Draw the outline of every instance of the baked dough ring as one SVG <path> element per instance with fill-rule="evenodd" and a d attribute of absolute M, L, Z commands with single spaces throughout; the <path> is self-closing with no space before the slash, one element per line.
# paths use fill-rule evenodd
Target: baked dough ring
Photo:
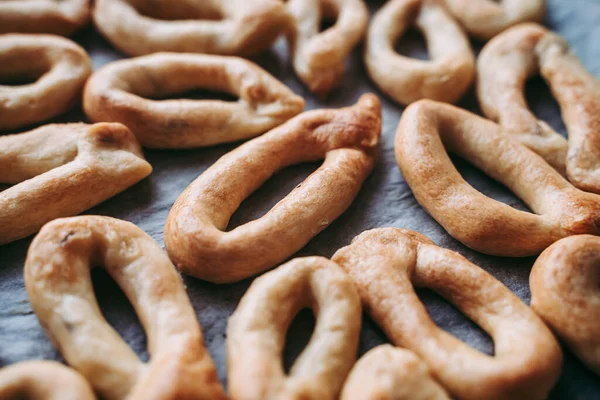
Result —
<path fill-rule="evenodd" d="M 396 159 L 406 181 L 411 188 L 419 204 L 455 238 L 471 248 L 486 254 L 515 257 L 536 255 L 560 238 L 581 233 L 600 234 L 600 196 L 582 191 L 574 187 L 540 157 L 516 141 L 495 123 L 453 106 L 423 99 L 404 110 L 398 129 L 395 144 Z M 489 198 L 469 185 L 455 168 L 447 154 L 446 149 L 470 162 L 489 176 L 505 185 L 529 206 L 535 214 L 518 210 L 508 205 Z"/>
<path fill-rule="evenodd" d="M 162 249 L 153 239 L 136 226 L 128 222 L 102 216 L 84 216 L 56 220 L 44 226 L 32 243 L 27 256 L 24 275 L 26 288 L 33 308 L 42 325 L 67 362 L 85 376 L 103 399 L 112 400 L 122 399 L 135 400 L 149 399 L 212 400 L 225 399 L 212 359 L 204 346 L 201 329 L 180 277 Z M 150 361 L 145 365 L 104 319 L 95 298 L 90 275 L 91 265 L 102 265 L 123 290 L 132 303 L 147 334 Z"/>
<path fill-rule="evenodd" d="M 0 33 L 10 33 L 14 32 L 29 33 L 46 33 L 69 36 L 87 24 L 90 18 L 90 0 L 5 0 L 0 2 Z"/>
<path fill-rule="evenodd" d="M 0 130 L 14 129 L 47 120 L 66 111 L 79 101 L 83 87 L 92 70 L 91 62 L 85 50 L 70 40 L 58 36 L 48 35 L 6 34 L 0 36 L 0 77 L 5 81 L 33 78 L 37 79 L 34 83 L 16 86 L 0 85 Z M 0 2 L 0 8 L 6 3 Z"/>
<path fill-rule="evenodd" d="M 482 51 L 478 63 L 478 96 L 482 109 L 487 116 L 501 125 L 522 143 L 540 155 L 580 189 L 600 194 L 600 81 L 587 71 L 562 38 L 537 24 L 522 24 L 506 31 L 489 42 Z M 558 101 L 569 135 L 569 142 L 543 121 L 539 121 L 529 109 L 524 94 L 524 87 L 528 78 L 540 72 Z"/>
<path fill-rule="evenodd" d="M 365 49 L 364 59 L 368 74 L 380 89 L 398 103 L 405 105 L 424 98 L 454 103 L 459 100 L 473 82 L 475 70 L 475 60 L 469 40 L 464 32 L 442 5 L 436 0 L 392 0 L 384 5 L 375 15 L 369 27 Z M 395 51 L 394 46 L 398 39 L 413 23 L 425 36 L 432 61 L 422 61 L 400 55 Z"/>
<path fill-rule="evenodd" d="M 139 144 L 129 130 L 121 124 L 104 124 L 88 125 L 80 123 L 49 125 L 25 133 L 0 137 L 0 183 L 16 184 L 0 193 L 0 245 L 34 234 L 46 223 L 56 218 L 78 214 L 125 190 L 150 174 L 153 168 L 144 160 Z"/>
<path fill-rule="evenodd" d="M 432 377 L 426 364 L 413 353 L 407 350 L 387 345 L 381 345 L 366 353 L 356 364 L 351 371 L 344 386 L 340 400 L 450 400 L 446 392 Z"/>
<path fill-rule="evenodd" d="M 340 267 L 324 257 L 309 257 L 295 259 L 254 280 L 229 321 L 227 329 L 227 354 L 229 391 L 232 400 L 254 400 L 275 399 L 298 400 L 337 400 L 345 379 L 356 359 L 362 317 L 360 299 L 353 284 Z M 295 315 L 302 309 L 308 307 L 313 308 L 316 318 L 316 327 L 309 343 L 286 375 L 283 369 L 282 357 L 287 331 Z"/>
<path fill-rule="evenodd" d="M 144 55 L 164 51 L 201 53 L 250 56 L 261 52 L 269 48 L 278 36 L 289 23 L 289 17 L 285 10 L 285 5 L 278 0 L 174 0 L 96 0 L 93 16 L 98 30 L 114 45 L 121 51 L 132 56 Z"/>
<path fill-rule="evenodd" d="M 453 398 L 462 400 L 545 399 L 558 379 L 561 371 L 562 357 L 561 349 L 551 332 L 535 314 L 499 281 L 455 252 L 438 247 L 426 237 L 416 232 L 394 228 L 382 228 L 365 232 L 355 238 L 350 245 L 337 251 L 331 259 L 348 273 L 358 289 L 364 307 L 373 319 L 395 345 L 406 348 L 416 353 L 429 366 L 434 377 L 449 391 Z M 495 356 L 489 356 L 481 353 L 437 327 L 416 294 L 413 287 L 426 287 L 440 294 L 486 331 L 495 342 Z"/>
<path fill-rule="evenodd" d="M 25 399 L 40 400 L 95 400 L 96 398 L 89 384 L 81 375 L 69 368 L 57 362 L 47 361 L 26 361 L 0 369 L 0 398 L 4 400 L 21 400 Z"/>
<path fill-rule="evenodd" d="M 344 64 L 347 57 L 365 35 L 368 24 L 368 10 L 363 0 L 287 0 L 287 9 L 292 16 L 293 22 L 287 32 L 287 36 L 292 58 L 294 70 L 302 82 L 316 95 L 324 97 L 333 89 L 341 83 L 344 75 Z M 335 25 L 323 32 L 319 32 L 322 18 L 336 19 Z"/>
<path fill-rule="evenodd" d="M 349 207 L 374 165 L 374 156 L 381 130 L 381 112 L 378 97 L 364 94 L 356 105 L 338 110 L 319 110 L 306 112 L 267 133 L 244 144 L 222 157 L 197 178 L 178 198 L 168 216 L 165 228 L 165 246 L 175 265 L 183 272 L 208 281 L 219 283 L 235 282 L 257 274 L 271 268 L 305 246 L 308 241 L 325 228 Z M 225 232 L 230 218 L 243 200 L 256 190 L 278 170 L 299 163 L 324 159 L 323 165 L 275 206 L 263 217 Z"/>
<path fill-rule="evenodd" d="M 207 146 L 244 139 L 258 135 L 280 124 L 301 112 L 305 101 L 264 70 L 253 63 L 240 58 L 220 56 L 170 53 L 160 53 L 142 57 L 114 62 L 94 74 L 87 83 L 84 96 L 84 109 L 89 118 L 96 122 L 121 122 L 131 129 L 143 146 L 153 148 L 183 148 Z M 236 102 L 212 100 L 150 100 L 199 88 L 204 88 L 238 95 L 240 99 Z"/>
<path fill-rule="evenodd" d="M 597 317 L 600 313 L 600 296 L 597 288 L 600 260 L 600 237 L 588 235 L 581 235 L 562 239 L 551 246 L 542 253 L 534 265 L 530 275 L 531 299 L 531 307 L 567 344 L 570 349 L 596 374 L 600 374 L 600 328 Z"/>

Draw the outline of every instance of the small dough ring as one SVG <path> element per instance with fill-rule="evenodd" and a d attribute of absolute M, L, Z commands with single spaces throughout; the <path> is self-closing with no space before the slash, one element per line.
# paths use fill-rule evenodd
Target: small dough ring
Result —
<path fill-rule="evenodd" d="M 0 398 L 4 400 L 30 399 L 39 400 L 97 400 L 88 382 L 77 372 L 57 362 L 49 361 L 25 361 L 0 369 Z"/>
<path fill-rule="evenodd" d="M 293 23 L 287 34 L 289 46 L 291 50 L 294 70 L 302 82 L 315 94 L 324 97 L 343 81 L 345 60 L 362 39 L 366 32 L 368 24 L 368 10 L 363 0 L 287 0 L 287 8 L 293 19 Z M 336 24 L 323 32 L 319 32 L 322 17 L 329 18 L 336 18 Z"/>
<path fill-rule="evenodd" d="M 192 54 L 161 53 L 112 63 L 92 75 L 86 86 L 84 97 L 84 109 L 89 118 L 96 122 L 119 122 L 129 127 L 144 147 L 154 148 L 183 148 L 207 146 L 250 138 L 277 126 L 301 112 L 305 101 L 260 67 L 242 58 Z M 209 100 L 148 100 L 198 88 L 204 88 L 238 95 L 241 99 L 236 102 Z"/>
<path fill-rule="evenodd" d="M 179 196 L 168 216 L 165 228 L 165 246 L 175 265 L 183 272 L 208 281 L 219 283 L 235 282 L 262 272 L 291 256 L 345 211 L 351 204 L 374 165 L 374 157 L 381 130 L 381 113 L 379 101 L 373 94 L 362 95 L 357 105 L 337 110 L 317 110 L 304 113 L 265 134 L 246 143 L 222 157 L 202 174 Z M 290 165 L 324 159 L 323 165 L 275 206 L 263 217 L 225 232 L 230 218 L 243 201 L 277 171 Z"/>
<path fill-rule="evenodd" d="M 340 400 L 451 400 L 445 391 L 432 377 L 426 364 L 413 353 L 407 350 L 387 345 L 381 345 L 366 353 L 353 367 L 344 386 Z"/>
<path fill-rule="evenodd" d="M 580 189 L 600 194 L 600 81 L 587 71 L 562 38 L 538 24 L 523 24 L 512 28 L 496 37 L 484 47 L 478 61 L 478 96 L 483 112 L 491 119 L 496 121 L 521 142 L 541 156 Z M 539 121 L 529 109 L 524 94 L 524 87 L 528 78 L 540 72 L 558 101 L 569 136 L 568 142 L 543 121 Z"/>
<path fill-rule="evenodd" d="M 553 335 L 538 316 L 506 287 L 482 269 L 472 264 L 459 254 L 439 247 L 426 237 L 416 232 L 394 228 L 384 228 L 367 231 L 356 237 L 350 245 L 337 251 L 331 259 L 348 273 L 358 289 L 363 305 L 372 318 L 382 329 L 391 342 L 414 352 L 429 366 L 433 376 L 458 400 L 545 399 L 558 379 L 561 371 L 562 352 Z M 474 349 L 441 329 L 431 320 L 426 309 L 417 296 L 414 287 L 425 287 L 438 293 L 486 331 L 495 342 L 495 356 L 489 356 Z"/>
<path fill-rule="evenodd" d="M 14 129 L 44 121 L 63 113 L 79 102 L 83 87 L 92 70 L 91 62 L 85 50 L 75 43 L 62 37 L 46 35 L 6 34 L 0 36 L 0 76 L 4 81 L 25 78 L 38 78 L 36 82 L 30 84 L 15 86 L 0 85 L 0 130 Z"/>
<path fill-rule="evenodd" d="M 392 0 L 383 6 L 375 15 L 369 27 L 366 43 L 364 58 L 365 64 L 370 77 L 380 89 L 398 103 L 405 105 L 424 98 L 453 103 L 459 100 L 473 82 L 475 71 L 475 60 L 468 37 L 453 18 L 437 0 Z M 422 61 L 400 55 L 393 49 L 396 42 L 413 23 L 424 34 L 432 61 Z"/>
<path fill-rule="evenodd" d="M 90 19 L 90 0 L 20 0 L 12 1 L 0 1 L 0 33 L 11 33 L 15 32 L 28 33 L 47 33 L 65 36 L 69 36 L 87 24 Z"/>
<path fill-rule="evenodd" d="M 345 379 L 356 359 L 362 317 L 360 299 L 352 282 L 338 265 L 323 257 L 308 257 L 295 259 L 254 280 L 229 321 L 227 329 L 227 355 L 229 391 L 232 400 L 254 400 L 275 399 L 298 400 L 337 400 Z M 286 375 L 283 369 L 282 356 L 287 331 L 295 315 L 302 309 L 308 307 L 313 308 L 316 319 L 316 326 L 309 343 Z"/>
<path fill-rule="evenodd" d="M 136 0 L 96 0 L 93 16 L 98 30 L 114 45 L 120 50 L 129 55 L 136 56 L 166 51 L 248 56 L 256 54 L 268 49 L 279 35 L 289 23 L 289 16 L 285 11 L 285 5 L 279 0 L 177 0 L 156 0 L 152 1 Z"/>
<path fill-rule="evenodd" d="M 42 326 L 68 363 L 84 375 L 103 399 L 112 400 L 122 399 L 135 400 L 149 399 L 212 400 L 225 399 L 213 362 L 203 343 L 202 333 L 194 310 L 187 296 L 182 280 L 160 246 L 148 235 L 131 223 L 107 217 L 83 216 L 56 220 L 44 226 L 30 246 L 25 265 L 25 284 L 32 306 Z M 131 301 L 148 337 L 150 361 L 144 364 L 103 317 L 95 298 L 90 275 L 90 266 L 99 264 L 103 266 Z"/>
<path fill-rule="evenodd" d="M 49 125 L 21 134 L 0 136 L 0 183 L 16 184 L 0 193 L 0 245 L 34 234 L 46 223 L 56 218 L 78 214 L 125 190 L 150 174 L 153 168 L 144 159 L 139 144 L 129 130 L 121 124 L 102 124 L 90 125 L 78 123 Z"/>
<path fill-rule="evenodd" d="M 600 234 L 600 196 L 582 191 L 574 187 L 540 157 L 516 141 L 495 123 L 453 106 L 426 100 L 422 100 L 411 105 L 404 111 L 398 128 L 395 145 L 396 159 L 405 179 L 420 205 L 452 236 L 471 248 L 483 253 L 502 256 L 521 257 L 539 254 L 552 243 L 566 236 L 585 233 Z M 447 150 L 470 162 L 489 176 L 505 185 L 536 213 L 521 211 L 486 196 L 469 185 L 456 169 L 448 156 Z"/>
<path fill-rule="evenodd" d="M 600 374 L 600 326 L 597 317 L 600 313 L 600 295 L 597 288 L 600 260 L 600 237 L 588 235 L 581 235 L 562 239 L 551 246 L 542 253 L 534 265 L 530 275 L 531 299 L 531 307 L 567 344 L 570 349 L 596 374 Z"/>

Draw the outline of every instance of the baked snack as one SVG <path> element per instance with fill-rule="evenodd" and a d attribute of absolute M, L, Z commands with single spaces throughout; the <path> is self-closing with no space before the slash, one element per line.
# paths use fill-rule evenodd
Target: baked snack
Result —
<path fill-rule="evenodd" d="M 20 0 L 12 1 L 0 1 L 0 33 L 45 33 L 69 36 L 86 25 L 90 19 L 90 0 Z"/>

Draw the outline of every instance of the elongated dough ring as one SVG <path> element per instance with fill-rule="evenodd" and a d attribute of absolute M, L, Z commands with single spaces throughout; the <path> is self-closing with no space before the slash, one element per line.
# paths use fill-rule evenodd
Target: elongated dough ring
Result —
<path fill-rule="evenodd" d="M 333 89 L 340 84 L 343 78 L 345 60 L 351 52 L 365 35 L 368 24 L 368 10 L 363 0 L 287 0 L 287 9 L 292 16 L 293 22 L 287 32 L 288 42 L 291 50 L 294 70 L 302 82 L 314 93 L 319 96 L 326 96 Z M 322 17 L 327 18 L 336 18 L 335 25 L 323 32 L 319 32 Z"/>
<path fill-rule="evenodd" d="M 449 391 L 453 398 L 464 400 L 545 399 L 560 376 L 562 357 L 561 349 L 550 331 L 535 314 L 499 281 L 455 252 L 438 247 L 426 237 L 416 232 L 394 228 L 382 228 L 364 232 L 353 240 L 351 245 L 337 251 L 331 259 L 348 273 L 358 289 L 364 307 L 393 343 L 413 351 L 427 363 L 436 379 Z M 495 356 L 491 357 L 481 353 L 437 327 L 416 294 L 413 287 L 426 287 L 440 294 L 486 331 L 495 342 Z"/>
<path fill-rule="evenodd" d="M 596 374 L 600 374 L 600 325 L 597 318 L 600 312 L 600 297 L 597 288 L 600 260 L 600 238 L 596 236 L 581 235 L 562 239 L 545 250 L 536 261 L 530 275 L 531 307 L 567 344 L 572 351 Z"/>
<path fill-rule="evenodd" d="M 369 27 L 365 48 L 364 61 L 370 77 L 378 87 L 398 103 L 405 105 L 424 98 L 454 103 L 460 99 L 473 81 L 475 70 L 475 59 L 467 36 L 453 18 L 437 0 L 392 0 L 383 6 L 375 15 Z M 393 49 L 396 42 L 412 23 L 424 34 L 432 61 L 422 61 L 400 55 Z"/>
<path fill-rule="evenodd" d="M 45 126 L 25 133 L 0 137 L 0 183 L 16 184 L 0 193 L 0 245 L 34 234 L 46 223 L 56 218 L 76 215 L 125 190 L 150 174 L 153 168 L 144 160 L 139 144 L 129 130 L 121 124 L 59 124 Z"/>
<path fill-rule="evenodd" d="M 432 377 L 426 364 L 410 351 L 388 345 L 381 345 L 368 352 L 360 358 L 351 371 L 344 386 L 340 400 L 450 400 L 446 392 Z"/>
<path fill-rule="evenodd" d="M 0 85 L 0 130 L 14 129 L 50 119 L 66 111 L 79 101 L 83 87 L 92 70 L 90 58 L 82 47 L 67 39 L 52 35 L 0 34 L 0 76 L 4 81 L 27 78 L 38 78 L 34 83 L 16 86 Z"/>
<path fill-rule="evenodd" d="M 201 175 L 179 196 L 168 216 L 165 228 L 165 246 L 175 265 L 183 272 L 208 281 L 219 283 L 235 282 L 267 270 L 302 248 L 308 241 L 325 228 L 349 207 L 374 165 L 374 154 L 381 130 L 381 112 L 378 97 L 364 94 L 356 105 L 338 110 L 319 110 L 306 112 L 265 134 L 246 143 L 222 157 Z M 323 165 L 275 206 L 263 217 L 226 232 L 229 219 L 242 202 L 277 171 L 291 165 L 325 158 Z"/>
<path fill-rule="evenodd" d="M 88 382 L 79 373 L 57 362 L 47 361 L 26 361 L 0 369 L 0 398 L 5 400 L 18 399 L 57 400 L 95 400 L 96 398 Z"/>
<path fill-rule="evenodd" d="M 500 4 L 492 0 L 444 0 L 447 7 L 470 34 L 481 40 L 489 40 L 511 26 L 524 22 L 538 22 L 543 19 L 545 11 L 545 0 L 500 0 Z"/>
<path fill-rule="evenodd" d="M 84 96 L 84 109 L 89 118 L 96 122 L 121 122 L 131 129 L 143 146 L 153 148 L 183 148 L 207 146 L 244 139 L 258 135 L 282 123 L 301 112 L 305 101 L 264 70 L 253 63 L 237 57 L 168 53 L 160 53 L 142 57 L 114 62 L 94 74 L 87 83 Z M 214 100 L 150 100 L 199 88 L 225 92 L 240 96 L 238 102 L 229 102 Z"/>
<path fill-rule="evenodd" d="M 487 116 L 501 125 L 521 142 L 541 156 L 580 189 L 600 194 L 600 95 L 600 81 L 587 71 L 562 38 L 537 24 L 522 24 L 506 31 L 489 42 L 482 51 L 478 63 L 478 96 L 482 109 Z M 539 121 L 529 109 L 524 94 L 524 87 L 528 78 L 538 72 L 545 79 L 561 107 L 561 112 L 569 134 L 568 142 L 543 121 Z"/>
<path fill-rule="evenodd" d="M 87 378 L 93 387 L 106 400 L 125 399 L 132 400 L 151 399 L 212 400 L 225 399 L 212 359 L 204 346 L 201 329 L 180 277 L 162 249 L 153 239 L 136 226 L 128 222 L 102 216 L 84 216 L 56 220 L 44 226 L 32 243 L 28 253 L 24 272 L 25 284 L 32 306 L 40 322 L 67 362 Z M 150 361 L 145 365 L 104 319 L 95 298 L 90 275 L 90 266 L 101 264 L 123 290 L 132 303 L 148 337 Z"/>
<path fill-rule="evenodd" d="M 194 0 L 155 0 L 150 2 L 139 0 L 96 0 L 93 15 L 96 27 L 107 39 L 121 51 L 132 56 L 136 56 L 165 51 L 250 56 L 268 49 L 290 21 L 289 15 L 285 12 L 285 5 L 278 0 Z"/>
<path fill-rule="evenodd" d="M 554 242 L 566 236 L 585 233 L 600 234 L 600 196 L 582 191 L 574 187 L 540 157 L 520 144 L 495 123 L 450 105 L 423 100 L 408 107 L 404 112 L 398 128 L 395 145 L 396 158 L 406 181 L 411 188 L 419 204 L 455 238 L 471 248 L 486 254 L 517 257 L 534 255 L 538 254 Z M 535 214 L 517 210 L 508 205 L 489 198 L 469 185 L 455 168 L 447 154 L 446 149 L 472 163 L 492 178 L 504 184 L 531 208 Z"/>
<path fill-rule="evenodd" d="M 355 362 L 362 317 L 360 299 L 353 284 L 339 266 L 324 257 L 309 257 L 295 259 L 254 280 L 229 321 L 227 331 L 228 382 L 231 400 L 287 399 L 292 400 L 337 400 L 346 376 Z M 313 308 L 316 318 L 316 327 L 309 343 L 294 364 L 288 374 L 284 372 L 281 358 L 285 342 L 286 332 L 298 311 L 306 307 Z"/>

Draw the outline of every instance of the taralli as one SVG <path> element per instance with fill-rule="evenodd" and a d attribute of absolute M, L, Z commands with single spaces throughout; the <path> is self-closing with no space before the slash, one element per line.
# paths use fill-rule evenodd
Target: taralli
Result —
<path fill-rule="evenodd" d="M 293 19 L 292 23 L 287 32 L 287 36 L 293 59 L 293 66 L 297 75 L 311 91 L 320 96 L 326 96 L 330 91 L 341 83 L 344 75 L 344 64 L 347 57 L 365 35 L 368 23 L 368 10 L 363 0 L 288 0 L 286 6 Z M 321 22 L 323 18 L 336 20 L 335 24 L 324 32 L 319 32 Z"/>
<path fill-rule="evenodd" d="M 69 36 L 87 24 L 90 18 L 90 0 L 23 0 L 9 1 L 0 1 L 0 33 L 45 33 Z"/>
<path fill-rule="evenodd" d="M 347 375 L 355 362 L 362 317 L 360 299 L 353 284 L 340 267 L 323 257 L 308 257 L 295 259 L 256 279 L 252 284 L 229 321 L 227 329 L 227 355 L 229 392 L 232 400 L 252 400 L 275 399 L 298 400 L 337 400 Z M 316 319 L 316 327 L 309 343 L 286 375 L 283 369 L 282 356 L 287 330 L 297 312 L 306 307 L 313 308 Z"/>
<path fill-rule="evenodd" d="M 358 289 L 365 309 L 393 343 L 414 352 L 429 366 L 432 374 L 453 397 L 460 400 L 545 399 L 556 382 L 561 372 L 562 356 L 560 347 L 549 330 L 539 318 L 506 287 L 482 269 L 472 264 L 457 253 L 439 247 L 426 237 L 418 233 L 396 228 L 383 228 L 364 232 L 353 240 L 351 245 L 337 251 L 331 259 L 348 273 Z M 414 287 L 425 287 L 440 294 L 481 327 L 491 336 L 495 344 L 495 355 L 491 356 L 481 353 L 436 326 L 415 292 Z"/>
<path fill-rule="evenodd" d="M 174 2 L 170 0 L 141 1 L 137 0 L 96 0 L 93 15 L 98 30 L 114 45 L 120 50 L 129 55 L 136 56 L 165 51 L 251 56 L 268 49 L 290 21 L 289 15 L 285 12 L 285 5 L 279 0 L 208 0 L 194 1 L 186 0 Z"/>
<path fill-rule="evenodd" d="M 540 155 L 580 189 L 600 194 L 600 81 L 587 71 L 562 38 L 537 24 L 522 24 L 506 31 L 489 42 L 482 51 L 478 63 L 478 95 L 482 110 L 491 119 L 497 122 L 522 143 Z M 545 79 L 561 107 L 561 112 L 569 134 L 568 142 L 543 121 L 539 121 L 529 109 L 524 94 L 524 87 L 528 78 L 538 73 Z"/>
<path fill-rule="evenodd" d="M 70 40 L 61 37 L 49 35 L 6 34 L 0 36 L 0 77 L 4 82 L 11 81 L 18 83 L 24 80 L 34 80 L 34 83 L 14 86 L 0 85 L 0 130 L 14 129 L 47 120 L 66 111 L 79 101 L 85 82 L 92 71 L 91 62 L 85 50 Z M 6 2 L 0 1 L 0 9 Z"/>
<path fill-rule="evenodd" d="M 531 307 L 566 343 L 571 350 L 596 374 L 600 374 L 600 324 L 596 318 L 600 313 L 600 294 L 597 288 L 600 260 L 600 237 L 588 235 L 581 235 L 562 239 L 551 246 L 542 253 L 534 265 L 530 275 Z"/>
<path fill-rule="evenodd" d="M 432 377 L 426 364 L 410 351 L 388 345 L 381 345 L 366 353 L 356 364 L 351 371 L 344 386 L 340 400 L 450 400 L 446 392 Z"/>
<path fill-rule="evenodd" d="M 448 102 L 457 102 L 473 81 L 475 70 L 475 59 L 468 38 L 462 29 L 437 0 L 392 0 L 383 6 L 375 15 L 369 27 L 366 43 L 364 58 L 368 74 L 378 87 L 397 102 L 405 105 L 424 98 Z M 399 55 L 393 47 L 398 40 L 413 23 L 424 34 L 432 61 L 422 61 Z"/>
<path fill-rule="evenodd" d="M 545 12 L 545 0 L 502 0 L 498 1 L 490 0 L 443 0 L 448 8 L 459 22 L 463 25 L 470 34 L 481 40 L 489 40 L 501 32 L 513 25 L 524 22 L 537 22 L 542 20 Z"/>
<path fill-rule="evenodd" d="M 291 256 L 345 211 L 351 204 L 374 165 L 374 157 L 381 130 L 381 113 L 379 99 L 369 94 L 362 96 L 355 106 L 336 110 L 319 110 L 306 112 L 265 134 L 246 143 L 222 157 L 193 182 L 178 198 L 168 216 L 165 228 L 165 246 L 175 265 L 183 272 L 208 281 L 219 283 L 235 282 L 262 272 Z M 275 206 L 263 217 L 225 232 L 230 218 L 243 201 L 278 170 L 299 163 L 324 159 L 323 165 Z"/>
<path fill-rule="evenodd" d="M 194 310 L 187 296 L 182 280 L 160 246 L 149 236 L 133 224 L 107 217 L 84 216 L 57 220 L 46 225 L 35 238 L 28 252 L 24 274 L 26 288 L 33 308 L 40 322 L 67 362 L 85 376 L 102 398 L 109 400 L 125 399 L 132 400 L 152 399 L 213 400 L 225 399 L 213 362 L 203 343 L 202 333 Z M 150 361 L 145 365 L 104 319 L 95 298 L 90 275 L 91 265 L 102 265 L 119 285 L 132 303 L 148 337 Z"/>
<path fill-rule="evenodd" d="M 45 361 L 26 361 L 0 369 L 0 398 L 6 400 L 28 399 L 45 400 L 95 400 L 96 398 L 88 382 L 77 372 L 57 362 Z"/>
<path fill-rule="evenodd" d="M 68 124 L 48 125 L 25 133 L 0 137 L 0 183 L 15 184 L 0 193 L 0 245 L 34 234 L 46 223 L 56 218 L 76 215 L 125 190 L 150 174 L 153 168 L 144 160 L 139 144 L 129 130 L 121 124 Z"/>
<path fill-rule="evenodd" d="M 471 248 L 486 254 L 517 257 L 534 255 L 538 254 L 554 242 L 566 236 L 585 233 L 600 234 L 600 196 L 582 191 L 574 187 L 540 157 L 516 141 L 497 124 L 450 105 L 426 100 L 422 100 L 408 107 L 403 113 L 396 136 L 395 147 L 396 158 L 404 177 L 420 205 L 455 238 Z M 492 199 L 479 192 L 467 183 L 456 169 L 446 151 L 453 153 L 470 162 L 489 176 L 507 186 L 518 197 L 531 208 L 535 214 L 518 210 L 508 205 Z"/>
<path fill-rule="evenodd" d="M 84 97 L 84 109 L 89 118 L 96 122 L 120 122 L 131 129 L 143 146 L 154 148 L 182 148 L 207 146 L 244 139 L 258 135 L 282 123 L 301 112 L 305 101 L 257 65 L 237 57 L 169 53 L 160 53 L 111 63 L 93 75 L 86 85 Z M 231 102 L 212 100 L 151 100 L 199 88 L 225 92 L 239 96 L 239 101 Z"/>

